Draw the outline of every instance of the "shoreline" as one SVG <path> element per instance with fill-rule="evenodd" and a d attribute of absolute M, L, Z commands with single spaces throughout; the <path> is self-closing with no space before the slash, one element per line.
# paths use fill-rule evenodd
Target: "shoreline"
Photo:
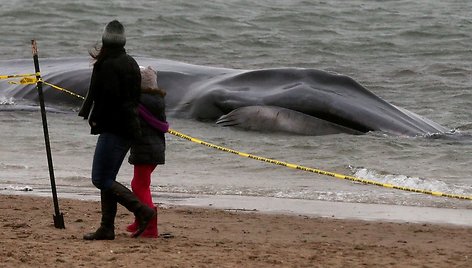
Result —
<path fill-rule="evenodd" d="M 217 196 L 201 195 L 181 195 L 177 196 L 170 194 L 166 199 L 166 194 L 159 193 L 161 200 L 164 199 L 164 204 L 202 208 L 211 208 L 229 210 L 253 211 L 263 213 L 304 216 L 312 218 L 330 218 L 344 220 L 355 220 L 384 222 L 442 224 L 472 227 L 472 212 L 467 209 L 459 209 L 411 206 L 390 205 L 384 204 L 357 203 L 294 199 L 263 197 L 234 196 L 232 195 Z"/>
<path fill-rule="evenodd" d="M 339 202 L 312 200 L 293 199 L 270 197 L 260 197 L 225 195 L 204 195 L 158 192 L 157 196 L 152 197 L 161 206 L 179 206 L 209 209 L 220 209 L 230 211 L 249 211 L 268 214 L 278 214 L 292 216 L 296 215 L 314 218 L 315 217 L 352 220 L 373 221 L 382 221 L 404 223 L 419 223 L 453 225 L 457 226 L 472 227 L 472 212 L 470 209 L 458 208 L 445 208 L 383 204 Z M 62 198 L 71 199 L 75 199 L 81 201 L 99 201 L 98 192 L 93 192 L 83 193 L 58 193 L 59 206 Z M 51 193 L 42 191 L 0 191 L 0 194 L 12 195 L 49 197 L 52 203 Z"/>
<path fill-rule="evenodd" d="M 146 267 L 154 264 L 160 267 L 366 267 L 442 267 L 446 264 L 451 267 L 466 267 L 470 266 L 472 228 L 468 227 L 439 224 L 423 224 L 380 221 L 372 221 L 264 213 L 257 211 L 242 211 L 182 206 L 159 206 L 159 233 L 171 233 L 174 238 L 144 239 L 132 239 L 124 230 L 134 217 L 120 205 L 115 222 L 116 239 L 112 241 L 83 241 L 82 235 L 97 228 L 100 218 L 100 204 L 96 201 L 86 201 L 64 198 L 60 199 L 61 211 L 64 215 L 65 229 L 54 228 L 51 198 L 26 195 L 0 195 L 1 220 L 2 224 L 0 243 L 7 246 L 0 247 L 1 267 Z"/>

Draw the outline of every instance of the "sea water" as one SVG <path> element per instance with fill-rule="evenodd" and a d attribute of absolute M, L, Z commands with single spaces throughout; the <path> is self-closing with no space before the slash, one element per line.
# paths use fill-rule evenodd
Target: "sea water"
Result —
<path fill-rule="evenodd" d="M 263 0 L 179 1 L 95 1 L 41 0 L 35 1 L 14 0 L 0 4 L 0 21 L 3 33 L 0 42 L 0 59 L 31 59 L 30 39 L 37 39 L 40 58 L 87 56 L 89 49 L 99 42 L 104 26 L 112 19 L 118 19 L 126 26 L 127 50 L 131 55 L 168 59 L 201 65 L 243 69 L 256 69 L 278 67 L 296 67 L 313 68 L 348 75 L 385 100 L 421 115 L 450 128 L 454 134 L 444 136 L 402 137 L 373 133 L 358 136 L 342 134 L 317 137 L 243 131 L 220 127 L 213 123 L 169 117 L 171 128 L 199 139 L 236 150 L 281 161 L 400 186 L 468 196 L 472 195 L 471 157 L 472 147 L 470 113 L 472 79 L 471 75 L 472 3 L 468 1 L 340 1 Z M 153 175 L 152 188 L 156 203 L 162 195 L 172 198 L 207 196 L 226 196 L 273 198 L 286 201 L 297 200 L 449 208 L 472 208 L 470 200 L 439 197 L 363 184 L 274 165 L 215 150 L 168 134 L 166 164 L 157 168 Z M 0 188 L 4 192 L 29 191 L 33 193 L 50 194 L 50 184 L 40 114 L 36 105 L 21 105 L 13 99 L 0 99 Z M 60 194 L 85 198 L 98 197 L 97 191 L 90 182 L 90 171 L 96 136 L 89 135 L 88 123 L 76 116 L 76 109 L 51 109 L 47 113 L 57 188 Z M 125 162 L 117 179 L 128 186 L 132 175 L 132 166 Z"/>

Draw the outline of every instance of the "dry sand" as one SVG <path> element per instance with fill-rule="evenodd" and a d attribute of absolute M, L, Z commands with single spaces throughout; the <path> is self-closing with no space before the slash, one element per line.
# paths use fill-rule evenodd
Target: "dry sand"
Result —
<path fill-rule="evenodd" d="M 174 238 L 144 239 L 133 239 L 123 230 L 132 220 L 132 215 L 120 206 L 116 222 L 116 239 L 112 241 L 83 241 L 82 235 L 97 228 L 100 217 L 99 203 L 95 201 L 84 201 L 60 198 L 60 208 L 64 216 L 66 230 L 55 228 L 53 222 L 54 209 L 51 198 L 20 195 L 0 195 L 1 223 L 0 250 L 0 267 L 472 267 L 472 228 L 446 225 L 378 222 L 282 215 L 176 206 L 159 209 L 159 232 L 172 234 Z"/>

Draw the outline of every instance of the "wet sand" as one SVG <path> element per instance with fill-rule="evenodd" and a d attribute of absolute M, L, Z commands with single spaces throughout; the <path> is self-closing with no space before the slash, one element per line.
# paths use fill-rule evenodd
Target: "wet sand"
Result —
<path fill-rule="evenodd" d="M 55 229 L 53 222 L 54 209 L 51 198 L 22 195 L 0 195 L 1 222 L 0 251 L 0 267 L 210 267 L 470 267 L 472 256 L 472 228 L 468 226 L 422 223 L 354 220 L 279 214 L 253 211 L 213 209 L 183 206 L 161 206 L 159 213 L 159 230 L 161 234 L 170 233 L 173 237 L 156 239 L 130 238 L 124 227 L 132 221 L 132 215 L 120 206 L 116 221 L 116 239 L 112 241 L 83 241 L 82 234 L 96 230 L 100 217 L 99 202 L 60 198 L 60 208 L 65 220 L 65 229 Z"/>

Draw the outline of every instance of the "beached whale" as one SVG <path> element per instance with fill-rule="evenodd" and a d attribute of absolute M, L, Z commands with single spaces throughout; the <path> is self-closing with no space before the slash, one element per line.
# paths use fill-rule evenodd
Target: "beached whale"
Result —
<path fill-rule="evenodd" d="M 349 77 L 313 69 L 299 68 L 281 68 L 254 70 L 243 70 L 193 65 L 169 60 L 144 58 L 137 57 L 138 63 L 143 66 L 151 66 L 158 71 L 159 86 L 167 90 L 166 103 L 168 116 L 191 118 L 203 121 L 215 122 L 223 126 L 230 126 L 259 131 L 279 131 L 307 135 L 322 135 L 340 133 L 358 134 L 373 131 L 380 131 L 391 134 L 412 136 L 447 132 L 448 129 L 430 120 L 385 101 Z M 57 59 L 40 59 L 42 79 L 50 83 L 65 88 L 84 96 L 89 86 L 92 64 L 89 58 L 59 58 Z M 0 80 L 0 98 L 11 98 L 17 101 L 37 101 L 37 92 L 32 85 L 12 85 Z M 44 93 L 47 106 L 64 105 L 79 107 L 82 100 L 69 94 L 44 86 Z M 0 75 L 34 73 L 32 60 L 0 60 Z"/>

